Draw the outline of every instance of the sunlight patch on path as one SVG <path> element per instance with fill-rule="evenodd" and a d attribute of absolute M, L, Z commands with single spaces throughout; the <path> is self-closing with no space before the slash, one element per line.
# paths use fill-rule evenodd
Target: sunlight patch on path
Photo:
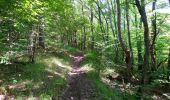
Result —
<path fill-rule="evenodd" d="M 63 78 L 65 78 L 66 73 L 70 71 L 71 69 L 71 68 L 70 64 L 62 59 L 60 59 L 56 57 L 51 57 L 49 58 L 44 60 L 45 64 L 47 65 L 46 70 L 49 72 L 53 73 L 53 74 L 61 76 Z"/>
<path fill-rule="evenodd" d="M 49 67 L 54 67 L 58 66 L 59 67 L 70 69 L 71 69 L 71 68 L 68 62 L 67 62 L 62 59 L 60 59 L 56 57 L 53 57 L 49 58 L 44 60 L 44 61 L 48 66 Z M 54 66 L 55 64 L 56 66 Z"/>
<path fill-rule="evenodd" d="M 94 67 L 93 69 L 91 64 L 86 64 L 84 65 L 79 69 L 86 71 L 84 72 L 89 72 L 95 70 Z"/>

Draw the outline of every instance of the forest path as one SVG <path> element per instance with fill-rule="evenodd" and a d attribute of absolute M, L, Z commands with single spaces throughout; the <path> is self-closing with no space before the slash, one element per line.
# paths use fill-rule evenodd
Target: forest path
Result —
<path fill-rule="evenodd" d="M 62 98 L 64 99 L 62 100 L 93 100 L 95 97 L 95 93 L 93 87 L 92 89 L 92 85 L 91 81 L 89 81 L 86 77 L 86 71 L 82 69 L 81 69 L 80 65 L 81 63 L 84 59 L 84 58 L 83 54 L 79 53 L 75 54 L 73 55 L 75 56 L 71 56 L 72 60 L 72 68 L 70 72 L 68 74 L 67 82 L 68 80 L 67 88 L 65 90 Z"/>

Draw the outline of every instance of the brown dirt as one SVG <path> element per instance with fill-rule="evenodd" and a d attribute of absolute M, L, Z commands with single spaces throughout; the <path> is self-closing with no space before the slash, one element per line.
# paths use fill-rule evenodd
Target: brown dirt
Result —
<path fill-rule="evenodd" d="M 91 80 L 90 82 L 86 77 L 86 72 L 84 70 L 80 69 L 80 65 L 84 58 L 85 57 L 81 54 L 76 54 L 73 56 L 71 56 L 73 61 L 72 64 L 72 70 L 69 72 L 67 80 L 68 82 L 67 88 L 65 90 L 63 95 L 62 100 L 94 100 L 96 96 L 94 91 L 95 91 L 92 86 Z"/>

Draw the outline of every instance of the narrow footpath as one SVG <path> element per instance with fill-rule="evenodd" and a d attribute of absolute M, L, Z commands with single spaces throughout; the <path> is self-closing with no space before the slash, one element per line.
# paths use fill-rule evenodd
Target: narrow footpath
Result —
<path fill-rule="evenodd" d="M 81 62 L 85 59 L 84 58 L 83 54 L 79 53 L 78 53 L 73 56 L 71 56 L 72 60 L 72 69 L 68 74 L 67 82 L 68 81 L 67 87 L 64 92 L 64 94 L 62 98 L 64 99 L 62 100 L 94 100 L 96 96 L 93 87 L 92 89 L 92 85 L 91 81 L 89 81 L 86 77 L 86 71 L 80 68 L 80 66 Z"/>

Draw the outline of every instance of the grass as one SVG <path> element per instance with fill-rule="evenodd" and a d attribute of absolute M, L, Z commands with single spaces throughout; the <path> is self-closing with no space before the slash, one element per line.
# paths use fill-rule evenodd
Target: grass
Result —
<path fill-rule="evenodd" d="M 12 96 L 13 94 L 16 98 L 17 96 L 17 100 L 21 100 L 26 97 L 31 98 L 39 97 L 41 100 L 51 100 L 49 99 L 53 97 L 57 97 L 61 96 L 62 91 L 66 84 L 66 74 L 70 69 L 69 62 L 68 64 L 68 59 L 60 58 L 60 59 L 55 55 L 51 54 L 43 56 L 43 55 L 37 57 L 36 60 L 37 60 L 36 63 L 32 64 L 28 63 L 24 64 L 10 65 L 1 65 L 0 68 L 0 73 L 1 71 L 0 78 L 0 94 Z M 43 98 L 47 98 L 48 99 L 43 99 Z"/>
<path fill-rule="evenodd" d="M 92 71 L 88 73 L 88 79 L 90 79 L 93 83 L 93 84 L 97 91 L 98 96 L 97 100 L 138 100 L 134 94 L 131 94 L 127 92 L 123 92 L 119 90 L 121 89 L 116 88 L 112 88 L 107 85 L 101 81 L 101 79 L 99 73 L 94 71 Z"/>
<path fill-rule="evenodd" d="M 142 85 L 130 84 L 125 84 L 125 88 L 121 86 L 123 85 L 122 82 L 121 82 L 117 80 L 109 80 L 113 82 L 111 82 L 107 82 L 107 75 L 114 75 L 114 72 L 117 73 L 122 76 L 123 75 L 125 75 L 123 71 L 122 73 L 121 70 L 126 71 L 122 68 L 125 68 L 121 65 L 118 65 L 112 64 L 112 67 L 108 66 L 107 65 L 105 61 L 101 60 L 101 57 L 96 53 L 88 52 L 85 56 L 86 61 L 83 62 L 83 65 L 87 67 L 86 68 L 90 69 L 90 70 L 87 75 L 89 80 L 91 80 L 95 88 L 98 95 L 96 96 L 98 97 L 97 100 L 139 100 L 141 94 L 138 93 L 138 87 Z M 142 88 L 144 88 L 146 90 L 142 97 L 145 100 L 155 100 L 152 98 L 156 97 L 165 98 L 169 98 L 168 90 L 165 87 L 166 91 L 164 89 L 164 83 L 168 84 L 162 80 L 160 82 L 160 79 L 158 83 L 158 81 L 152 82 L 155 83 L 150 85 L 153 87 L 147 86 L 142 86 Z M 165 77 L 167 72 L 165 68 L 163 68 L 159 69 L 154 73 L 154 77 L 157 78 L 162 76 L 160 75 L 164 74 Z M 158 90 L 158 92 L 164 91 L 166 97 L 155 94 Z M 115 85 L 112 88 L 112 83 Z M 162 87 L 158 86 L 161 85 Z M 122 90 L 123 89 L 125 90 Z"/>
<path fill-rule="evenodd" d="M 105 73 L 110 74 L 110 73 L 113 74 L 112 72 L 115 72 L 114 67 L 106 66 L 107 65 L 103 64 L 107 62 L 102 62 L 100 58 L 99 54 L 91 52 L 89 52 L 85 54 L 85 58 L 86 57 L 84 62 L 83 63 L 84 67 L 86 65 L 88 65 L 87 69 L 92 69 L 94 70 L 90 70 L 87 75 L 87 78 L 92 81 L 93 84 L 96 90 L 97 94 L 97 99 L 95 100 L 138 100 L 135 95 L 136 94 L 131 94 L 125 91 L 123 92 L 118 88 L 112 88 L 107 84 L 105 82 L 104 83 L 102 79 Z M 105 71 L 107 70 L 107 72 L 103 72 Z M 117 67 L 116 65 L 115 69 Z M 119 84 L 121 83 L 116 83 Z M 90 67 L 92 68 L 89 68 Z"/>

